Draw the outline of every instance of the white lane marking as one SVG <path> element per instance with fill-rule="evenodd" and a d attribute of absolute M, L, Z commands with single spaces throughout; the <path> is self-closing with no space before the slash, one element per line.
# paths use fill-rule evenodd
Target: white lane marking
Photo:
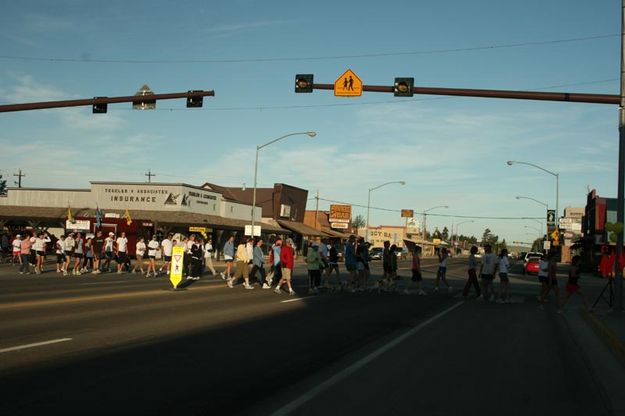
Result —
<path fill-rule="evenodd" d="M 48 345 L 57 343 L 70 341 L 73 339 L 71 338 L 61 338 L 63 339 L 58 339 L 52 340 L 36 343 L 22 345 L 3 349 L 0 349 L 0 353 L 3 353 L 25 349 Z"/>
<path fill-rule="evenodd" d="M 318 385 L 303 395 L 271 414 L 277 416 L 287 415 L 315 397 L 316 396 L 354 373 L 387 351 L 391 349 L 416 333 L 425 327 L 458 307 L 464 303 L 464 300 L 455 304 L 431 318 L 425 321 L 389 342 L 375 351 L 351 365 L 341 371 Z"/>
<path fill-rule="evenodd" d="M 297 298 L 285 300 L 280 302 L 281 303 L 287 303 L 292 302 L 299 301 L 310 298 L 315 297 L 313 296 L 309 296 L 305 297 Z"/>

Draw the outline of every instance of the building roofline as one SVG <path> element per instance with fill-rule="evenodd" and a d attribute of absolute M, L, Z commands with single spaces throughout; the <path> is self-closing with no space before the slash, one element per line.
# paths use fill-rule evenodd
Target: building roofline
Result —
<path fill-rule="evenodd" d="M 90 184 L 94 185 L 123 185 L 146 186 L 182 186 L 214 193 L 223 194 L 219 191 L 211 190 L 207 189 L 202 186 L 188 184 L 186 183 L 179 183 L 157 182 L 133 182 L 111 181 L 90 181 Z"/>
<path fill-rule="evenodd" d="M 91 192 L 91 189 L 87 188 L 49 188 L 29 187 L 6 187 L 7 191 L 11 190 L 13 191 L 17 190 L 36 191 L 61 191 L 82 192 Z"/>

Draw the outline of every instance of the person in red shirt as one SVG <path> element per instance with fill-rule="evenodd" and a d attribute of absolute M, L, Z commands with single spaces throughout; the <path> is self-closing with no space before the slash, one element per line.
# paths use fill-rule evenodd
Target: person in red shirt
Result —
<path fill-rule="evenodd" d="M 283 284 L 287 284 L 289 292 L 289 295 L 295 295 L 295 292 L 292 288 L 291 280 L 292 278 L 292 273 L 294 265 L 294 256 L 293 239 L 288 238 L 285 245 L 282 246 L 280 253 L 281 268 L 282 274 L 282 278 L 279 282 L 275 289 L 274 289 L 276 293 L 281 294 L 281 288 Z"/>
<path fill-rule="evenodd" d="M 22 263 L 20 270 L 20 274 L 30 274 L 29 267 L 29 261 L 31 249 L 32 244 L 29 236 L 27 235 L 20 241 L 20 249 L 21 247 L 20 255 Z"/>

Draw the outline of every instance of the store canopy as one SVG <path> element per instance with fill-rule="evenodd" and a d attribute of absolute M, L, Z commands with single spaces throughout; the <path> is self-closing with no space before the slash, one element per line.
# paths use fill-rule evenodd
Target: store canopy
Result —
<path fill-rule="evenodd" d="M 278 223 L 283 227 L 294 232 L 303 236 L 320 237 L 327 237 L 324 233 L 309 226 L 299 222 L 284 220 L 277 220 Z"/>

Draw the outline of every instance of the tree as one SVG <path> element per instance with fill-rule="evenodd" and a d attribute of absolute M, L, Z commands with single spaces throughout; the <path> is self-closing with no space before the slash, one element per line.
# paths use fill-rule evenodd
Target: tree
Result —
<path fill-rule="evenodd" d="M 442 238 L 442 234 L 441 233 L 438 229 L 437 226 L 435 230 L 432 234 L 433 238 L 437 239 L 441 239 Z"/>
<path fill-rule="evenodd" d="M 363 216 L 361 215 L 357 215 L 356 217 L 352 219 L 351 225 L 352 229 L 355 229 L 362 228 L 366 225 L 369 226 L 366 222 Z"/>
<path fill-rule="evenodd" d="M 441 235 L 443 240 L 446 241 L 449 239 L 449 231 L 447 227 L 445 226 L 443 230 Z"/>
<path fill-rule="evenodd" d="M 2 174 L 0 174 L 0 195 L 4 195 L 7 193 L 6 188 L 6 180 L 3 180 L 2 178 Z"/>
<path fill-rule="evenodd" d="M 494 247 L 497 243 L 498 239 L 498 236 L 493 234 L 489 228 L 486 228 L 483 234 L 482 239 L 482 246 L 486 245 L 484 244 L 489 244 Z"/>

